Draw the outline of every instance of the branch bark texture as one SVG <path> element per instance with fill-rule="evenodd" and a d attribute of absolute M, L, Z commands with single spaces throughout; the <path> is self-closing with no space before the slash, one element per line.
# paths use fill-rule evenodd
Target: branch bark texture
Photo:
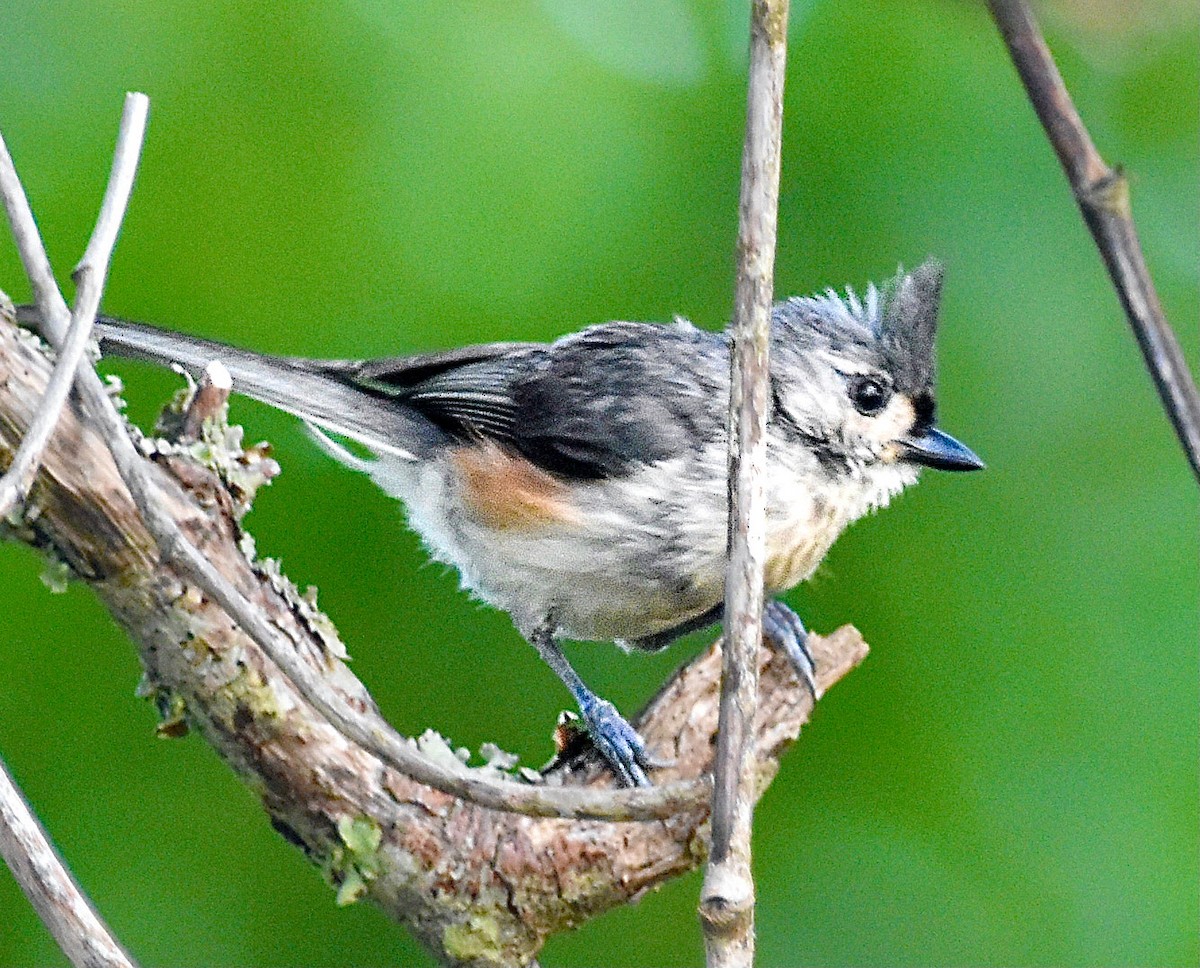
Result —
<path fill-rule="evenodd" d="M 158 704 L 167 733 L 193 727 L 259 796 L 275 828 L 309 855 L 345 903 L 367 897 L 408 927 L 445 963 L 485 966 L 529 964 L 548 937 L 631 900 L 703 862 L 708 844 L 708 805 L 703 799 L 659 822 L 638 823 L 537 818 L 491 810 L 438 791 L 390 768 L 331 726 L 224 611 L 158 549 L 118 472 L 103 436 L 72 401 L 51 441 L 24 515 L 6 525 L 8 533 L 63 561 L 92 588 L 138 645 L 148 692 Z M 214 449 L 221 430 L 210 420 L 203 448 L 148 439 L 140 442 L 163 512 L 233 586 L 255 606 L 306 666 L 354 710 L 375 714 L 374 702 L 343 662 L 345 652 L 330 621 L 270 563 L 251 559 L 238 521 L 267 469 L 263 454 L 234 448 L 204 465 L 193 454 Z M 715 647 L 677 673 L 636 723 L 648 741 L 675 750 L 675 766 L 653 773 L 656 784 L 701 780 L 711 769 L 717 720 L 720 653 Z M 0 466 L 6 466 L 37 409 L 52 367 L 39 340 L 11 325 L 11 312 L 0 309 Z M 779 758 L 811 711 L 812 701 L 784 658 L 765 648 L 757 654 L 761 693 L 753 735 L 760 793 L 775 773 Z M 828 687 L 865 657 L 866 646 L 848 627 L 825 639 L 811 638 L 820 686 Z M 604 790 L 610 782 L 600 769 L 573 766 L 551 771 L 544 788 Z M 422 742 L 427 755 L 453 757 L 443 740 Z"/>

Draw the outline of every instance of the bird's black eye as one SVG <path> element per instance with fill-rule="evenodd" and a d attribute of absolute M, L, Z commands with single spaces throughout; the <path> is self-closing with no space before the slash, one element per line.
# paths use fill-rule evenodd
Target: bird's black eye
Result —
<path fill-rule="evenodd" d="M 874 378 L 868 377 L 860 377 L 850 386 L 850 397 L 856 409 L 862 414 L 868 416 L 875 416 L 884 409 L 890 399 L 892 392 L 890 387 Z"/>

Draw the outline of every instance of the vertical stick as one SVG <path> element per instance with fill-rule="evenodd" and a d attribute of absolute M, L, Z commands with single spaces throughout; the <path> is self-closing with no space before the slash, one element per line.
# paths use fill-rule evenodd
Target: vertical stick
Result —
<path fill-rule="evenodd" d="M 709 968 L 754 964 L 754 888 L 751 869 L 751 831 L 758 772 L 752 744 L 758 687 L 757 654 L 761 643 L 765 546 L 765 520 L 762 478 L 765 464 L 770 326 L 777 219 L 788 0 L 755 0 L 752 10 L 747 122 L 743 157 L 739 218 L 738 264 L 731 351 L 729 568 L 727 573 L 722 687 L 712 815 L 712 847 L 701 895 L 700 910 Z"/>

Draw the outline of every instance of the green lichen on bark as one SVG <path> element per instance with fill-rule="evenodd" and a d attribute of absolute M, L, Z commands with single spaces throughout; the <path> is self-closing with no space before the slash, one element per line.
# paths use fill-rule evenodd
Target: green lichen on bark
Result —
<path fill-rule="evenodd" d="M 337 906 L 347 906 L 359 900 L 366 892 L 370 883 L 378 877 L 382 867 L 379 851 L 382 840 L 382 829 L 375 820 L 364 815 L 339 817 L 337 831 L 340 842 L 333 846 L 324 866 L 324 872 L 328 880 L 337 888 L 336 900 Z"/>
<path fill-rule="evenodd" d="M 267 484 L 281 472 L 278 463 L 270 457 L 271 447 L 266 441 L 247 446 L 244 442 L 244 427 L 229 423 L 227 401 L 201 421 L 198 435 L 193 439 L 184 434 L 188 411 L 196 396 L 197 384 L 185 373 L 186 385 L 175 393 L 160 415 L 155 427 L 156 436 L 143 437 L 139 444 L 146 455 L 179 456 L 189 457 L 217 474 L 232 498 L 235 519 L 240 521 L 250 509 L 259 489 Z"/>
<path fill-rule="evenodd" d="M 496 918 L 484 912 L 474 912 L 464 921 L 448 925 L 443 932 L 442 943 L 448 956 L 458 962 L 466 963 L 481 962 L 501 965 L 506 962 L 500 926 Z"/>

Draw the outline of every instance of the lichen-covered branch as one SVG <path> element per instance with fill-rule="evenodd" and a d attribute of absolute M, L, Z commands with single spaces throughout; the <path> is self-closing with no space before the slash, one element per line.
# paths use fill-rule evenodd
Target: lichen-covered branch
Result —
<path fill-rule="evenodd" d="M 517 966 L 532 961 L 546 938 L 632 899 L 701 863 L 707 850 L 707 803 L 661 821 L 640 823 L 535 818 L 488 810 L 422 785 L 390 769 L 347 739 L 306 703 L 248 636 L 157 551 L 100 435 L 71 403 L 47 449 L 25 513 L 3 525 L 7 535 L 43 549 L 88 583 L 137 645 L 146 674 L 146 690 L 162 709 L 164 731 L 192 728 L 258 793 L 275 829 L 303 849 L 334 886 L 342 903 L 365 897 L 411 928 L 445 963 Z M 374 710 L 370 695 L 343 663 L 344 650 L 331 623 L 268 562 L 256 561 L 238 522 L 273 463 L 256 450 L 242 450 L 238 433 L 210 416 L 199 440 L 143 440 L 164 510 L 212 563 L 292 643 L 300 659 L 355 709 Z M 653 774 L 656 784 L 702 779 L 711 769 L 721 655 L 714 648 L 679 671 L 637 722 L 649 742 L 676 750 L 676 765 Z M 39 340 L 12 325 L 11 311 L 0 306 L 0 467 L 7 466 L 38 405 L 52 367 Z M 760 653 L 760 701 L 755 736 L 762 786 L 774 775 L 781 755 L 810 713 L 811 701 L 785 659 L 765 650 Z M 846 628 L 825 639 L 811 638 L 820 687 L 828 687 L 860 661 L 867 651 L 855 630 Z M 606 786 L 604 771 L 576 766 L 552 771 L 545 784 Z M 427 753 L 454 755 L 434 736 L 423 742 Z"/>

